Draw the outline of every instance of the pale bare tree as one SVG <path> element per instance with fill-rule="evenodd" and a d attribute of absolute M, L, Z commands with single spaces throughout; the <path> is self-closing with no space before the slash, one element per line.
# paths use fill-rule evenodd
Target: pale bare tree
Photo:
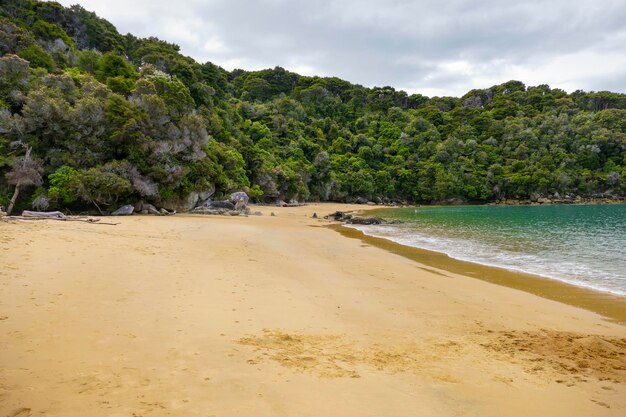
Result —
<path fill-rule="evenodd" d="M 7 209 L 7 213 L 10 215 L 18 198 L 20 191 L 24 187 L 41 185 L 42 181 L 41 173 L 42 169 L 40 162 L 32 158 L 31 154 L 32 148 L 27 145 L 22 145 L 25 147 L 26 151 L 25 155 L 17 158 L 11 165 L 11 169 L 6 175 L 7 182 L 10 184 L 15 185 L 15 190 Z"/>

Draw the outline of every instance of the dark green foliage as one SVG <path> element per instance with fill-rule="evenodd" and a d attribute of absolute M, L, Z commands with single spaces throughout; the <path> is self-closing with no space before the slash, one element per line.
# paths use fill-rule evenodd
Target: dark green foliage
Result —
<path fill-rule="evenodd" d="M 95 75 L 98 80 L 105 83 L 113 91 L 121 94 L 128 95 L 134 87 L 134 82 L 138 75 L 133 66 L 129 63 L 121 56 L 114 52 L 108 52 L 101 57 L 97 62 L 95 69 Z M 88 67 L 88 63 L 82 63 Z M 84 54 L 83 58 L 88 58 Z"/>
<path fill-rule="evenodd" d="M 270 69 L 253 72 L 247 72 L 239 71 L 233 72 L 232 83 L 239 88 L 239 93 L 242 98 L 252 101 L 264 101 L 282 94 L 287 94 L 293 91 L 300 77 L 299 75 L 290 72 L 280 67 L 275 67 L 274 69 Z"/>
<path fill-rule="evenodd" d="M 137 74 L 135 70 L 125 59 L 113 52 L 108 52 L 102 56 L 102 57 L 98 62 L 98 66 L 96 70 L 96 77 L 101 81 L 103 81 L 110 77 L 134 78 Z"/>
<path fill-rule="evenodd" d="M 113 205 L 144 199 L 158 202 L 183 199 L 191 192 L 215 188 L 217 197 L 242 188 L 257 202 L 279 199 L 352 200 L 358 197 L 431 202 L 454 198 L 481 203 L 503 198 L 525 198 L 558 194 L 626 193 L 626 95 L 612 92 L 567 92 L 544 85 L 528 87 L 517 80 L 470 92 L 460 98 L 413 95 L 387 87 L 368 88 L 336 78 L 304 77 L 279 67 L 260 71 L 227 71 L 211 63 L 200 64 L 180 54 L 179 46 L 155 38 L 141 39 L 131 35 L 121 36 L 110 23 L 78 6 L 67 8 L 53 2 L 17 0 L 0 4 L 0 202 L 8 202 L 12 188 L 5 177 L 17 157 L 10 143 L 21 142 L 32 148 L 33 157 L 42 162 L 44 185 L 37 193 L 46 193 L 58 207 L 94 205 L 105 211 Z"/>
<path fill-rule="evenodd" d="M 62 23 L 65 30 L 75 41 L 76 45 L 81 49 L 95 49 L 104 52 L 114 51 L 119 52 L 124 51 L 125 40 L 123 36 L 119 34 L 114 26 L 107 21 L 96 16 L 95 13 L 87 11 L 79 5 L 75 5 L 65 10 L 65 18 Z"/>
<path fill-rule="evenodd" d="M 82 72 L 87 72 L 95 75 L 99 68 L 99 63 L 102 58 L 102 54 L 95 50 L 83 50 L 78 52 L 77 56 L 78 60 L 78 67 Z"/>
<path fill-rule="evenodd" d="M 127 196 L 132 190 L 131 182 L 127 179 L 122 177 L 117 172 L 112 172 L 110 163 L 106 165 L 87 169 L 82 171 L 80 177 L 82 184 L 81 198 L 92 203 L 110 205 Z"/>
<path fill-rule="evenodd" d="M 34 35 L 39 38 L 44 40 L 51 41 L 55 41 L 56 39 L 60 39 L 67 45 L 71 47 L 75 47 L 74 41 L 72 40 L 62 28 L 57 25 L 53 24 L 47 22 L 42 20 L 39 20 L 32 25 L 31 29 Z"/>
<path fill-rule="evenodd" d="M 22 58 L 29 62 L 31 68 L 43 68 L 51 72 L 55 67 L 55 63 L 51 56 L 38 45 L 34 44 L 17 52 L 17 55 Z"/>

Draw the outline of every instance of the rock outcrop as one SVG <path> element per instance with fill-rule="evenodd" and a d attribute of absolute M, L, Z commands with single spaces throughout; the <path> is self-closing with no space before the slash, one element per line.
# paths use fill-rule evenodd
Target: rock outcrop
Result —
<path fill-rule="evenodd" d="M 387 221 L 381 218 L 375 217 L 352 217 L 345 222 L 349 224 L 364 225 L 370 225 L 389 224 L 394 222 Z"/>
<path fill-rule="evenodd" d="M 247 207 L 249 200 L 249 196 L 244 192 L 239 191 L 241 192 L 235 192 L 231 194 L 230 199 L 231 202 L 236 205 L 238 204 L 242 204 L 241 207 Z"/>
<path fill-rule="evenodd" d="M 139 201 L 133 205 L 135 211 L 131 214 L 138 214 L 149 215 L 147 214 L 156 215 L 171 215 L 176 214 L 176 210 L 169 211 L 164 208 L 159 209 L 152 204 L 143 202 L 144 201 Z"/>
<path fill-rule="evenodd" d="M 332 213 L 325 216 L 324 215 L 324 219 L 329 220 L 344 222 L 352 218 L 352 215 L 341 211 L 337 211 Z"/>
<path fill-rule="evenodd" d="M 130 204 L 128 204 L 119 208 L 110 214 L 113 216 L 119 216 L 132 215 L 134 211 L 134 206 Z"/>
<path fill-rule="evenodd" d="M 402 223 L 398 220 L 393 220 L 389 221 L 378 217 L 358 217 L 341 211 L 337 211 L 324 217 L 324 219 L 342 222 L 347 224 L 364 225 L 394 224 Z"/>
<path fill-rule="evenodd" d="M 247 215 L 251 212 L 248 206 L 249 196 L 244 192 L 235 192 L 231 194 L 229 200 L 217 201 L 207 201 L 189 211 L 190 213 L 197 214 L 222 215 L 229 215 L 234 216 L 243 215 Z"/>
<path fill-rule="evenodd" d="M 540 205 L 551 204 L 555 205 L 560 204 L 572 204 L 591 203 L 598 204 L 621 203 L 626 202 L 626 198 L 622 196 L 616 195 L 609 193 L 600 193 L 580 195 L 568 194 L 562 195 L 558 193 L 543 195 L 532 193 L 528 199 L 525 199 L 517 197 L 507 199 L 503 198 L 492 203 L 489 205 Z"/>
<path fill-rule="evenodd" d="M 235 210 L 235 206 L 232 202 L 228 201 L 209 201 L 211 202 L 207 202 L 204 206 L 201 207 L 212 209 L 218 209 Z"/>

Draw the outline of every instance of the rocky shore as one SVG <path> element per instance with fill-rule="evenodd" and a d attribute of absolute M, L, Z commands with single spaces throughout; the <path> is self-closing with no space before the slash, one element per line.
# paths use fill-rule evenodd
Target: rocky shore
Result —
<path fill-rule="evenodd" d="M 352 213 L 348 213 L 341 211 L 337 211 L 325 216 L 324 215 L 324 219 L 329 220 L 340 222 L 348 224 L 363 225 L 397 224 L 402 222 L 398 220 L 386 220 L 382 218 L 378 217 L 361 217 L 356 215 Z M 318 216 L 314 213 L 314 219 Z"/>
<path fill-rule="evenodd" d="M 543 195 L 531 195 L 531 197 L 527 199 L 502 199 L 488 204 L 491 205 L 530 205 L 559 204 L 603 204 L 626 203 L 626 196 L 622 196 L 610 194 L 601 194 L 579 195 L 566 194 L 562 196 L 557 193 L 547 196 Z"/>

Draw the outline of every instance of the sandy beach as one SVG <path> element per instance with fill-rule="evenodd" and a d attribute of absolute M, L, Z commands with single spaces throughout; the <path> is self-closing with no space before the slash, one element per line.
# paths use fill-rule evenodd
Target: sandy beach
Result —
<path fill-rule="evenodd" d="M 179 215 L 168 217 L 135 216 L 115 219 L 117 226 L 54 221 L 0 222 L 0 417 L 60 416 L 215 416 L 342 416 L 427 417 L 434 416 L 623 416 L 626 412 L 626 327 L 591 311 L 421 263 L 359 240 L 346 237 L 311 215 L 363 208 L 359 206 L 324 204 L 290 208 L 260 207 L 263 216 L 237 217 Z"/>

